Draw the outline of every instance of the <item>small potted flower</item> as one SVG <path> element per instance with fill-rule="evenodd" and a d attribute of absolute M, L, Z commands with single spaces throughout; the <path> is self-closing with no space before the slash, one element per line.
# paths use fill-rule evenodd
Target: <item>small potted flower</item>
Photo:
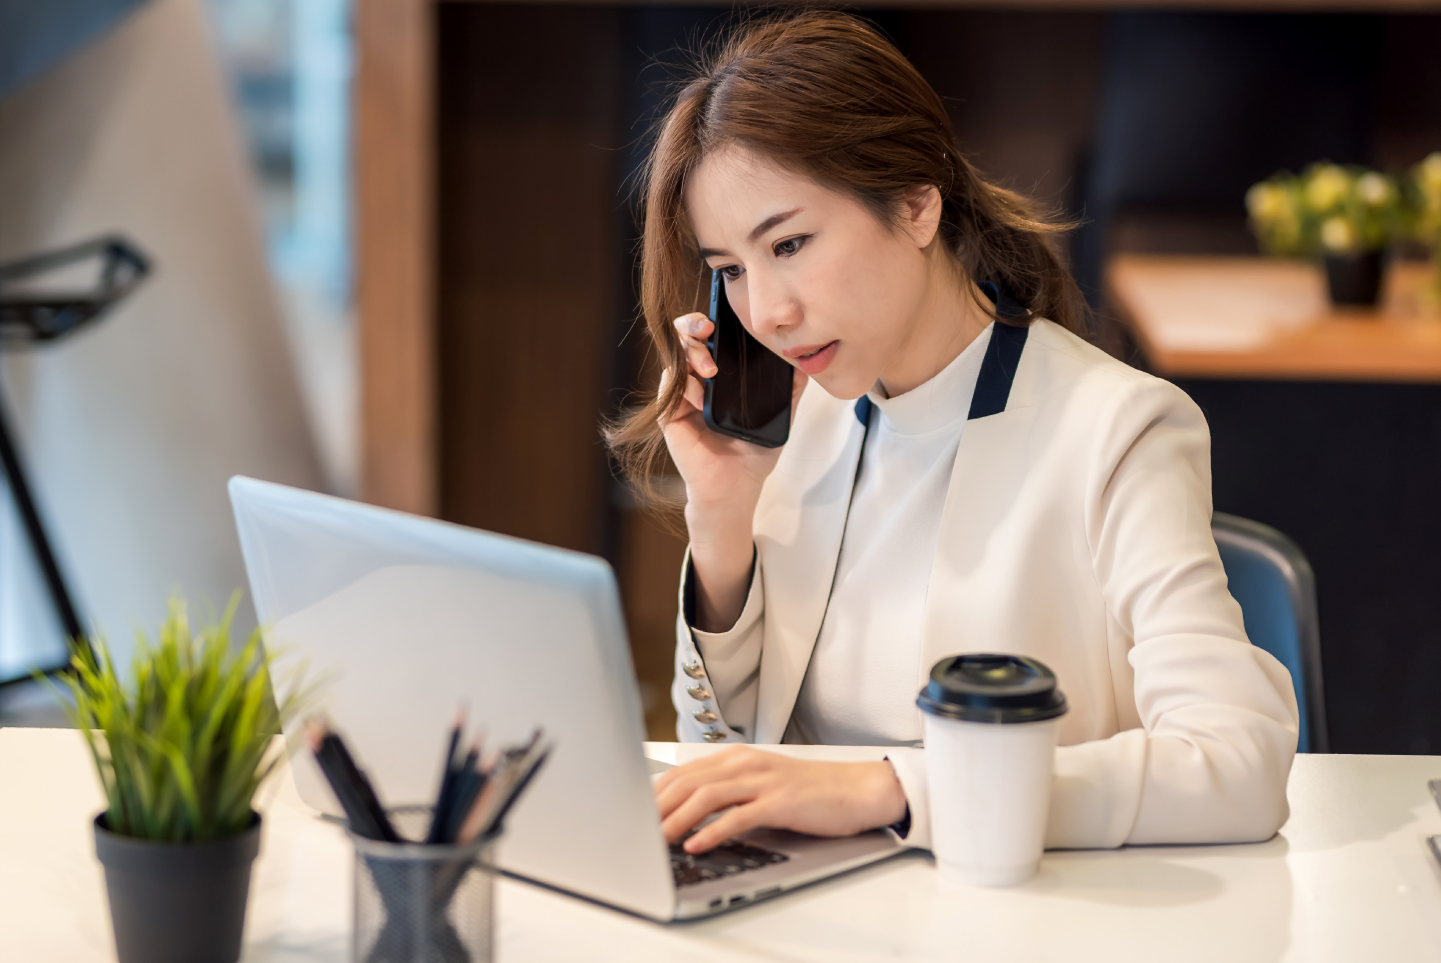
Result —
<path fill-rule="evenodd" d="M 241 646 L 232 646 L 231 626 L 239 595 L 217 620 L 193 633 L 184 601 L 175 598 L 154 642 L 140 634 L 128 677 L 122 680 L 103 638 L 78 646 L 62 683 L 68 688 L 67 712 L 89 746 L 108 803 L 94 821 L 96 852 L 104 868 L 119 963 L 233 963 L 239 957 L 252 861 L 258 853 L 261 816 L 253 810 L 254 793 L 286 753 L 274 737 L 307 697 L 296 674 L 288 694 L 276 701 L 270 682 L 271 657 L 263 648 L 258 630 Z"/>
<path fill-rule="evenodd" d="M 1401 193 L 1394 178 L 1373 170 L 1321 162 L 1310 166 L 1299 176 L 1284 172 L 1251 187 L 1246 198 L 1250 223 L 1264 252 L 1277 256 L 1312 257 L 1323 260 L 1331 302 L 1340 305 L 1373 305 L 1377 302 L 1383 273 L 1383 257 L 1389 242 L 1400 232 L 1403 216 Z"/>

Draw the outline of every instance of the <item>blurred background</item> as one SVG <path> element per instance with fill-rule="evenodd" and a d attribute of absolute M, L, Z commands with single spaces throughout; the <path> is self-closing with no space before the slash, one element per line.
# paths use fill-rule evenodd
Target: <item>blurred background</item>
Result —
<path fill-rule="evenodd" d="M 134 297 L 71 343 L 5 353 L 0 378 L 59 558 L 88 614 L 114 637 L 155 621 L 172 584 L 222 600 L 242 581 L 222 480 L 238 471 L 602 555 L 618 570 L 652 738 L 674 737 L 668 696 L 682 539 L 675 522 L 646 513 L 609 465 L 597 428 L 657 376 L 636 314 L 635 207 L 628 192 L 676 67 L 736 12 L 702 5 L 437 2 L 430 0 L 39 0 L 86 11 L 94 25 L 44 64 L 27 60 L 47 29 L 38 15 L 1 14 L 0 99 L 0 263 L 104 231 L 121 231 L 155 258 L 154 274 Z M 990 176 L 1079 221 L 1069 254 L 1096 313 L 1094 339 L 1120 358 L 1181 384 L 1204 408 L 1213 429 L 1215 508 L 1273 525 L 1295 540 L 1315 568 L 1332 751 L 1441 752 L 1441 714 L 1432 709 L 1441 671 L 1441 322 L 1421 221 L 1398 214 L 1381 242 L 1278 245 L 1253 186 L 1286 171 L 1312 179 L 1275 181 L 1276 197 L 1308 197 L 1317 162 L 1332 162 L 1364 194 L 1364 170 L 1379 172 L 1397 204 L 1423 205 L 1417 164 L 1441 147 L 1441 4 L 1426 1 L 928 2 L 859 9 L 906 53 L 947 102 L 963 147 Z M 59 639 L 15 521 L 0 517 L 0 676 L 17 675 Z M 1320 266 L 1385 248 L 1372 307 L 1338 302 Z M 0 692 L 0 718 L 22 718 L 19 697 Z M 1337 214 L 1295 210 L 1319 232 Z"/>

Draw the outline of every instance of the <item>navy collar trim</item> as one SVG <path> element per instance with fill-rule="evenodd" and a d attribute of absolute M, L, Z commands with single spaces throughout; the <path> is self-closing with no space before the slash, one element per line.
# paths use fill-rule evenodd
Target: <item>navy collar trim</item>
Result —
<path fill-rule="evenodd" d="M 996 306 L 998 315 L 982 363 L 967 420 L 986 417 L 1004 412 L 1030 328 L 1007 323 L 1002 318 L 1022 318 L 1030 313 L 992 282 L 984 282 L 978 286 Z M 859 423 L 867 426 L 874 404 L 864 395 L 855 402 L 854 411 Z"/>

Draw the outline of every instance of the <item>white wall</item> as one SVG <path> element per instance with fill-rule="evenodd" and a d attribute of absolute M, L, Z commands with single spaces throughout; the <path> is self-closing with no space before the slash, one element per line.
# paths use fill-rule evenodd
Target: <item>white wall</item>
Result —
<path fill-rule="evenodd" d="M 154 627 L 174 586 L 222 605 L 232 590 L 246 584 L 224 486 L 229 475 L 240 473 L 306 487 L 319 487 L 320 474 L 264 257 L 243 149 L 212 52 L 199 0 L 153 0 L 112 33 L 0 103 L 0 261 L 111 231 L 123 232 L 154 258 L 153 276 L 122 308 L 68 342 L 7 356 L 0 365 L 0 384 L 13 414 L 43 512 L 85 615 L 105 631 L 117 650 L 128 651 L 135 626 Z M 19 534 L 12 514 L 0 511 L 0 610 L 17 601 L 33 613 L 0 612 L 0 652 L 33 642 L 49 604 L 34 577 L 2 562 L 16 557 Z"/>

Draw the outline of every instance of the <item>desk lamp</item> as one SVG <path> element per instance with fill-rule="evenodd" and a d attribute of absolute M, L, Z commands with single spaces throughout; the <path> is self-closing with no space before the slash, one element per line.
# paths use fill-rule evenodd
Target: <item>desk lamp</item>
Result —
<path fill-rule="evenodd" d="M 0 350 L 59 340 L 90 324 L 132 292 L 150 271 L 149 259 L 121 237 L 108 236 L 0 265 Z M 0 393 L 0 463 L 57 614 L 71 646 L 87 645 L 80 613 L 56 561 L 47 532 L 36 508 L 25 467 L 11 431 L 4 398 Z M 41 287 L 45 277 L 88 267 L 98 266 L 98 280 L 91 289 L 82 291 Z M 48 673 L 64 670 L 65 664 L 35 667 L 37 671 Z M 0 678 L 0 686 L 29 677 Z"/>

